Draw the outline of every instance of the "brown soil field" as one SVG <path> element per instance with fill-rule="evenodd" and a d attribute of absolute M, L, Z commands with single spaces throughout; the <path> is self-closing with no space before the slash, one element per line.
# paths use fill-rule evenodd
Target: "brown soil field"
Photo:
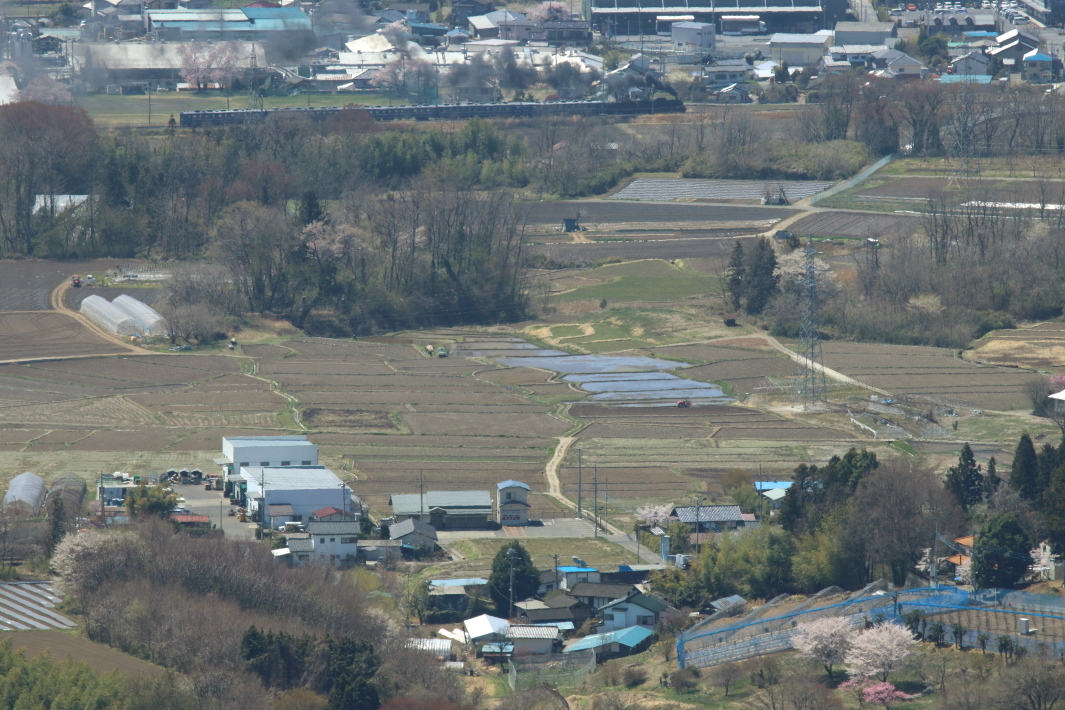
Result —
<path fill-rule="evenodd" d="M 32 658 L 47 652 L 58 661 L 68 658 L 87 664 L 96 672 L 103 674 L 116 670 L 124 674 L 156 677 L 164 672 L 162 668 L 67 632 L 53 631 L 15 631 L 0 633 L 0 641 L 11 640 L 14 648 L 23 649 L 28 657 Z"/>
<path fill-rule="evenodd" d="M 223 435 L 230 436 L 255 436 L 286 435 L 294 433 L 288 430 L 272 429 L 233 428 L 227 427 L 224 433 L 214 428 L 178 430 L 187 434 L 176 443 L 169 446 L 167 450 L 176 452 L 193 451 L 219 451 L 221 447 L 221 439 Z"/>
<path fill-rule="evenodd" d="M 70 402 L 19 406 L 0 409 L 0 422 L 45 424 L 50 425 L 76 425 L 109 426 L 125 424 L 143 426 L 156 424 L 154 418 L 142 408 L 118 398 L 106 398 L 102 399 L 87 399 Z"/>
<path fill-rule="evenodd" d="M 854 212 L 823 212 L 808 216 L 792 224 L 788 231 L 800 236 L 818 236 L 860 238 L 876 238 L 913 232 L 921 226 L 919 218 L 907 215 L 882 215 Z"/>
<path fill-rule="evenodd" d="M 0 360 L 7 360 L 77 356 L 91 354 L 104 354 L 126 352 L 123 347 L 99 336 L 68 315 L 52 312 L 26 313 L 0 313 Z M 0 300 L 4 296 L 0 288 Z"/>
<path fill-rule="evenodd" d="M 296 352 L 291 349 L 281 346 L 265 344 L 250 344 L 240 346 L 242 354 L 254 358 L 266 360 L 271 360 L 280 359 L 294 354 Z"/>
<path fill-rule="evenodd" d="M 687 378 L 706 382 L 774 376 L 789 376 L 795 373 L 795 363 L 788 358 L 771 358 L 752 358 L 740 361 L 727 361 L 687 368 L 680 371 Z"/>
<path fill-rule="evenodd" d="M 948 190 L 949 177 L 918 177 L 906 176 L 862 191 L 860 195 L 868 195 L 882 197 L 904 197 L 926 199 L 930 197 L 937 197 Z M 980 183 L 988 183 L 989 188 L 1001 182 L 996 180 L 982 181 Z M 952 187 L 951 192 L 957 192 L 956 187 Z"/>
<path fill-rule="evenodd" d="M 159 428 L 101 430 L 72 444 L 70 449 L 80 451 L 158 451 L 166 448 L 177 439 L 180 434 L 179 430 Z"/>
<path fill-rule="evenodd" d="M 775 426 L 752 426 L 748 427 L 726 426 L 716 431 L 713 435 L 713 439 L 728 440 L 758 440 L 803 442 L 815 440 L 824 441 L 836 441 L 853 439 L 858 438 L 853 434 L 835 429 L 804 426 L 793 422 L 781 422 Z"/>
<path fill-rule="evenodd" d="M 338 428 L 362 430 L 396 430 L 395 424 L 386 413 L 361 410 L 309 408 L 302 410 L 300 416 L 302 422 L 308 426 L 319 428 Z"/>
<path fill-rule="evenodd" d="M 0 428 L 0 443 L 24 443 L 47 434 L 47 430 L 41 429 L 32 429 Z"/>
<path fill-rule="evenodd" d="M 630 500 L 645 497 L 653 497 L 657 498 L 683 495 L 692 489 L 692 483 L 667 467 L 633 467 L 583 466 L 580 472 L 582 482 L 584 503 L 590 508 L 595 476 L 598 472 L 600 500 L 609 492 L 611 498 Z M 578 484 L 578 468 L 573 466 L 559 469 L 559 477 L 564 495 L 572 500 L 576 499 Z"/>
<path fill-rule="evenodd" d="M 594 423 L 581 430 L 580 437 L 591 438 L 654 439 L 699 439 L 708 437 L 713 428 L 708 422 L 699 424 L 672 424 L 668 426 L 654 423 L 638 424 L 640 423 L 610 424 Z"/>
<path fill-rule="evenodd" d="M 387 404 L 398 410 L 405 404 L 417 405 L 426 404 L 503 408 L 511 411 L 534 407 L 528 400 L 518 395 L 507 392 L 493 393 L 468 393 L 451 392 L 439 393 L 398 390 L 390 392 L 374 391 L 340 393 L 291 391 L 301 403 L 317 405 L 333 404 L 342 405 Z"/>
<path fill-rule="evenodd" d="M 323 375 L 336 376 L 389 376 L 394 375 L 395 371 L 383 362 L 374 362 L 364 361 L 360 362 L 328 360 L 321 359 L 315 360 L 289 358 L 281 361 L 274 360 L 262 362 L 259 366 L 259 374 L 270 377 L 281 376 L 297 377 L 302 376 L 319 376 Z"/>
<path fill-rule="evenodd" d="M 683 345 L 649 349 L 648 352 L 658 356 L 669 358 L 675 358 L 707 364 L 725 361 L 745 361 L 751 359 L 775 358 L 786 359 L 785 355 L 771 348 L 764 340 L 752 338 L 740 338 L 731 340 L 732 348 L 716 344 L 723 341 L 716 341 L 712 344 Z M 759 349 L 758 344 L 766 347 Z"/>
<path fill-rule="evenodd" d="M 424 448 L 463 448 L 475 450 L 481 448 L 493 449 L 500 448 L 517 448 L 553 450 L 557 443 L 555 438 L 505 438 L 490 436 L 465 436 L 461 437 L 420 435 L 416 436 L 406 435 L 396 435 L 384 437 L 376 434 L 353 433 L 319 433 L 309 435 L 312 441 L 321 445 L 345 444 L 352 447 L 361 446 L 395 445 Z"/>
<path fill-rule="evenodd" d="M 686 409 L 671 407 L 613 407 L 596 403 L 579 403 L 570 406 L 570 414 L 580 419 L 591 421 L 603 421 L 640 418 L 650 418 L 654 420 L 689 420 L 700 421 L 719 416 L 756 415 L 765 415 L 760 411 L 747 408 L 724 405 L 699 405 Z"/>
<path fill-rule="evenodd" d="M 524 386 L 547 383 L 553 377 L 553 373 L 533 368 L 519 367 L 485 371 L 478 373 L 477 377 L 501 384 L 507 385 Z"/>
<path fill-rule="evenodd" d="M 51 309 L 50 297 L 54 288 L 70 278 L 74 274 L 102 273 L 115 268 L 116 263 L 109 259 L 65 262 L 26 260 L 12 261 L 8 260 L 0 261 L 0 311 L 46 311 Z"/>
<path fill-rule="evenodd" d="M 488 413 L 457 416 L 440 413 L 402 413 L 401 418 L 414 433 L 438 434 L 473 435 L 529 436 L 538 437 L 560 435 L 570 428 L 570 424 L 551 417 L 545 414 Z"/>

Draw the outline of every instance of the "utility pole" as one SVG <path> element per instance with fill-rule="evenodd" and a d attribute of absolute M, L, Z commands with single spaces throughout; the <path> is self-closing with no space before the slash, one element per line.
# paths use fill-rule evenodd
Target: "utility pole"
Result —
<path fill-rule="evenodd" d="M 419 472 L 419 521 L 424 523 L 424 483 L 423 472 L 421 469 Z"/>
<path fill-rule="evenodd" d="M 701 498 L 696 496 L 695 524 L 696 522 L 696 538 L 697 558 L 701 552 L 701 539 L 700 534 L 702 525 L 700 511 Z"/>
<path fill-rule="evenodd" d="M 609 479 L 605 479 L 605 487 L 604 510 L 603 517 L 608 520 L 609 506 Z M 605 532 L 605 526 L 604 529 Z"/>
<path fill-rule="evenodd" d="M 595 528 L 595 532 L 594 537 L 598 538 L 599 526 L 598 492 L 597 465 L 593 469 L 593 517 Z"/>
<path fill-rule="evenodd" d="M 554 554 L 553 557 L 554 562 L 555 580 L 555 588 L 558 589 L 559 587 L 558 559 L 558 554 Z"/>
<path fill-rule="evenodd" d="M 510 602 L 508 610 L 508 619 L 514 618 L 514 555 L 515 551 L 513 547 L 508 549 L 507 556 L 510 562 Z"/>
<path fill-rule="evenodd" d="M 578 460 L 578 480 L 577 503 L 577 517 L 582 519 L 582 448 L 577 448 Z"/>
<path fill-rule="evenodd" d="M 932 587 L 934 588 L 938 586 L 937 578 L 938 574 L 938 540 L 939 536 L 938 529 L 938 521 L 937 519 L 933 542 L 933 548 L 930 572 L 931 572 L 930 577 Z"/>

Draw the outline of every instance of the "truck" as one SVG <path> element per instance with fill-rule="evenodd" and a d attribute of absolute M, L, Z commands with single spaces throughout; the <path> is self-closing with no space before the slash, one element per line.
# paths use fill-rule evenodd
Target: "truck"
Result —
<path fill-rule="evenodd" d="M 721 17 L 721 28 L 720 33 L 725 36 L 742 36 L 766 34 L 767 30 L 765 22 L 761 21 L 759 15 L 727 15 Z"/>

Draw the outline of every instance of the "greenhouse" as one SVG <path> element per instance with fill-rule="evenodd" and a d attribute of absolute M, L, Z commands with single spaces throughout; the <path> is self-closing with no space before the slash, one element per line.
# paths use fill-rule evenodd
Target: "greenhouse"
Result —
<path fill-rule="evenodd" d="M 105 299 L 96 295 L 90 295 L 81 302 L 80 311 L 106 330 L 114 334 L 121 336 L 140 335 L 143 329 L 134 319 Z"/>
<path fill-rule="evenodd" d="M 13 479 L 3 500 L 3 509 L 5 513 L 12 513 L 28 515 L 36 515 L 40 509 L 45 497 L 45 485 L 43 479 L 30 472 L 24 472 Z"/>
<path fill-rule="evenodd" d="M 77 515 L 80 511 L 87 492 L 86 482 L 75 474 L 68 473 L 61 476 L 54 481 L 48 491 L 45 501 L 45 510 L 50 516 L 56 499 L 62 501 L 64 513 L 68 515 Z"/>
<path fill-rule="evenodd" d="M 145 335 L 156 335 L 161 336 L 167 334 L 167 327 L 165 319 L 155 310 L 141 301 L 130 296 L 123 294 L 112 300 L 112 305 L 135 320 L 142 329 Z"/>

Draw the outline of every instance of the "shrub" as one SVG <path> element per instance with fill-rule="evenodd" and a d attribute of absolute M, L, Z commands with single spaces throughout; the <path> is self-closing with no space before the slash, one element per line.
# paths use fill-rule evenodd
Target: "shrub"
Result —
<path fill-rule="evenodd" d="M 698 687 L 698 679 L 700 674 L 697 668 L 685 668 L 674 672 L 670 676 L 670 685 L 678 692 L 694 692 Z"/>
<path fill-rule="evenodd" d="M 641 666 L 629 666 L 624 671 L 622 676 L 624 685 L 630 688 L 633 688 L 646 682 L 649 676 L 648 672 Z"/>

